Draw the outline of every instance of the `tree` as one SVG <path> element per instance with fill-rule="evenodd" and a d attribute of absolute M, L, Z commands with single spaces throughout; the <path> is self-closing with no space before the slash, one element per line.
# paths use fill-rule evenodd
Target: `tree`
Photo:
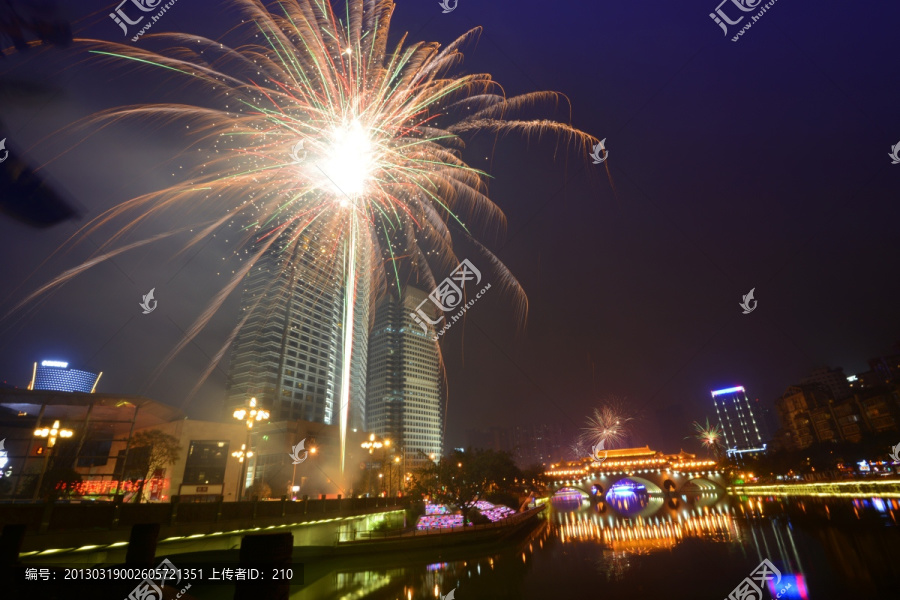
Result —
<path fill-rule="evenodd" d="M 255 480 L 247 489 L 246 496 L 252 500 L 262 499 L 272 498 L 272 491 L 270 486 L 263 480 Z"/>
<path fill-rule="evenodd" d="M 139 503 L 143 496 L 146 482 L 159 471 L 179 460 L 180 452 L 179 440 L 175 437 L 158 430 L 149 430 L 139 432 L 132 437 L 130 452 L 127 463 L 127 469 L 135 476 L 134 480 L 138 481 L 139 489 L 135 496 L 135 503 Z"/>
<path fill-rule="evenodd" d="M 491 450 L 470 450 L 463 452 L 458 450 L 434 463 L 418 470 L 414 475 L 413 490 L 430 497 L 433 502 L 454 506 L 462 512 L 464 523 L 469 521 L 468 515 L 476 502 L 490 493 L 498 492 L 503 493 L 515 492 L 520 485 L 522 474 L 508 453 Z"/>

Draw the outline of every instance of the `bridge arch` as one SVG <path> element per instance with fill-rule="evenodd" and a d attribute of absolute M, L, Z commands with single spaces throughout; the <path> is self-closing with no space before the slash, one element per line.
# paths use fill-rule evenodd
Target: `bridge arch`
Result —
<path fill-rule="evenodd" d="M 648 494 L 655 495 L 661 495 L 664 493 L 657 483 L 636 475 L 625 475 L 618 478 L 610 484 L 608 493 L 613 491 L 618 485 L 626 481 L 630 481 L 642 485 Z"/>
<path fill-rule="evenodd" d="M 708 492 L 723 493 L 726 491 L 724 486 L 706 477 L 693 477 L 683 483 L 678 493 L 682 494 L 687 493 L 701 493 Z"/>
<path fill-rule="evenodd" d="M 564 484 L 560 484 L 562 485 L 555 486 L 552 490 L 554 497 L 558 494 L 567 490 L 576 491 L 590 498 L 591 494 L 590 489 L 586 489 L 580 485 Z"/>

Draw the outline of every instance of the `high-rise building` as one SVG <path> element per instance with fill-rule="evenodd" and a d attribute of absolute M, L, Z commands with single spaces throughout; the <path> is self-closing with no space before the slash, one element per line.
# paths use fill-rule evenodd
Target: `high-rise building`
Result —
<path fill-rule="evenodd" d="M 257 260 L 245 279 L 241 306 L 242 322 L 233 344 L 226 401 L 227 409 L 243 405 L 249 397 L 256 397 L 261 406 L 270 411 L 272 421 L 300 419 L 329 425 L 340 423 L 342 373 L 345 357 L 343 326 L 346 311 L 350 309 L 345 292 L 344 270 L 340 257 L 333 256 L 333 247 L 306 236 L 293 242 L 287 232 Z M 364 247 L 357 258 L 352 345 L 350 349 L 350 381 L 348 427 L 362 430 L 365 426 L 365 395 L 369 318 L 369 297 L 371 272 Z"/>
<path fill-rule="evenodd" d="M 467 443 L 470 448 L 508 452 L 519 467 L 524 469 L 537 464 L 547 465 L 565 459 L 566 449 L 562 429 L 558 424 L 538 423 L 539 424 L 498 427 L 500 426 L 473 428 L 466 431 Z"/>
<path fill-rule="evenodd" d="M 754 408 L 743 386 L 734 387 L 717 390 L 711 392 L 715 405 L 717 417 L 724 434 L 725 440 L 726 452 L 738 455 L 749 452 L 759 452 L 765 450 L 761 429 L 761 424 L 754 414 Z"/>
<path fill-rule="evenodd" d="M 367 395 L 367 429 L 375 434 L 392 440 L 393 445 L 400 450 L 407 470 L 419 467 L 442 454 L 444 407 L 443 373 L 438 345 L 431 324 L 426 332 L 412 314 L 427 297 L 426 293 L 408 285 L 399 299 L 389 292 L 376 307 L 374 324 L 369 340 L 369 353 Z"/>
<path fill-rule="evenodd" d="M 842 368 L 836 368 L 820 367 L 813 371 L 801 381 L 801 384 L 817 384 L 823 386 L 829 390 L 832 399 L 837 400 L 842 400 L 852 395 L 853 392 L 848 382 L 848 379 Z"/>
<path fill-rule="evenodd" d="M 34 363 L 33 377 L 27 389 L 32 390 L 41 390 L 71 392 L 93 393 L 102 374 L 95 373 L 69 368 L 67 362 L 51 360 L 44 360 L 40 364 Z"/>

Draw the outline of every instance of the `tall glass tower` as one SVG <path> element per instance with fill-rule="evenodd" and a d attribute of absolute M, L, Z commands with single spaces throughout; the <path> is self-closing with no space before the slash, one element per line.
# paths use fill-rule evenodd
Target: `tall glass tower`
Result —
<path fill-rule="evenodd" d="M 271 422 L 300 419 L 332 425 L 339 423 L 342 369 L 345 359 L 343 349 L 343 318 L 347 300 L 340 259 L 333 256 L 333 247 L 310 238 L 303 238 L 298 242 L 288 243 L 286 234 L 259 258 L 245 279 L 241 307 L 241 325 L 233 343 L 227 388 L 226 409 L 244 405 L 247 398 L 254 397 L 271 412 Z M 351 355 L 348 427 L 355 429 L 365 428 L 365 397 L 371 267 L 360 257 L 357 262 L 354 302 L 354 331 Z M 363 250 L 358 256 L 368 256 Z"/>
<path fill-rule="evenodd" d="M 427 298 L 426 292 L 407 285 L 400 300 L 390 293 L 377 305 L 374 324 L 369 340 L 369 356 L 367 394 L 367 427 L 369 431 L 392 440 L 393 444 L 401 449 L 407 470 L 417 468 L 442 453 L 444 411 L 443 374 L 439 350 L 432 326 L 425 332 L 411 313 Z M 434 320 L 437 315 L 428 315 Z"/>
<path fill-rule="evenodd" d="M 740 454 L 748 452 L 760 452 L 765 449 L 760 429 L 762 424 L 757 419 L 750 401 L 743 386 L 737 386 L 711 392 L 714 402 L 719 423 L 724 433 L 726 450 L 730 454 Z"/>

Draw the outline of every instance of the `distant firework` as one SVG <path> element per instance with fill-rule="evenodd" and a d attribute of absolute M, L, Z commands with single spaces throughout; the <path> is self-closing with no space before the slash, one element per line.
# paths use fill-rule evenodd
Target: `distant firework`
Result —
<path fill-rule="evenodd" d="M 713 454 L 717 456 L 722 445 L 721 440 L 723 436 L 722 430 L 719 424 L 711 425 L 707 417 L 705 424 L 700 424 L 697 420 L 693 424 L 694 428 L 697 433 L 693 436 L 708 450 L 712 450 Z"/>
<path fill-rule="evenodd" d="M 616 398 L 612 398 L 603 402 L 601 406 L 593 409 L 592 416 L 588 417 L 586 422 L 587 427 L 583 428 L 583 432 L 579 438 L 579 442 L 592 447 L 604 440 L 607 449 L 620 443 L 629 433 L 627 424 L 635 419 L 629 414 L 625 407 L 625 401 Z"/>

